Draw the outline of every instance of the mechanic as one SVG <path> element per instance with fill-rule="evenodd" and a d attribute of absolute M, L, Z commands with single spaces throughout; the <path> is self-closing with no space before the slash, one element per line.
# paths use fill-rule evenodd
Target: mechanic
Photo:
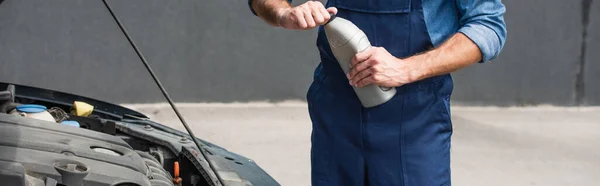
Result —
<path fill-rule="evenodd" d="M 496 58 L 504 46 L 507 31 L 503 17 L 506 9 L 501 0 L 330 0 L 324 5 L 318 1 L 309 1 L 293 8 L 287 0 L 248 0 L 251 11 L 271 25 L 288 29 L 306 30 L 318 27 L 317 45 L 321 61 L 314 72 L 314 80 L 307 93 L 310 116 L 313 124 L 311 158 L 311 174 L 312 186 L 353 186 L 360 185 L 383 186 L 428 186 L 451 185 L 450 156 L 451 135 L 453 131 L 450 114 L 450 98 L 454 87 L 450 73 L 474 64 L 487 62 Z M 331 18 L 330 14 L 350 20 L 365 32 L 374 47 L 358 54 L 352 59 L 350 72 L 345 74 L 332 54 L 322 26 Z M 372 108 L 363 108 L 351 86 L 362 87 L 373 83 L 385 87 L 396 87 L 397 93 L 390 101 Z"/>

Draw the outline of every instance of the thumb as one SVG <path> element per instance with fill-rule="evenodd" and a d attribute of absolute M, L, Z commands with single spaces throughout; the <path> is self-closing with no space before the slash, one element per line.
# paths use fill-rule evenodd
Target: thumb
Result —
<path fill-rule="evenodd" d="M 327 12 L 331 13 L 329 14 L 335 14 L 333 15 L 337 14 L 338 11 L 337 8 L 333 7 L 329 7 L 328 9 L 327 7 Z"/>

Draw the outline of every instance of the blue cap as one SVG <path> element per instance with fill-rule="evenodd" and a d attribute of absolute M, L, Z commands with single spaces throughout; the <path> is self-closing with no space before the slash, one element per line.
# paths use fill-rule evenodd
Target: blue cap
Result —
<path fill-rule="evenodd" d="M 80 125 L 77 121 L 73 121 L 67 120 L 60 123 L 62 124 L 75 127 L 80 127 Z"/>
<path fill-rule="evenodd" d="M 32 113 L 37 113 L 41 112 L 46 111 L 47 108 L 45 106 L 41 105 L 29 104 L 24 104 L 26 105 L 21 105 L 17 106 L 17 110 L 21 112 Z"/>

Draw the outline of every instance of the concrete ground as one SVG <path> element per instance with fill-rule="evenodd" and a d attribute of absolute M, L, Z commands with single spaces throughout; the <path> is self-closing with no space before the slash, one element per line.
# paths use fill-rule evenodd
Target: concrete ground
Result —
<path fill-rule="evenodd" d="M 600 108 L 554 108 L 550 107 L 528 108 L 509 108 L 453 107 L 452 112 L 454 127 L 452 150 L 453 185 L 468 186 L 528 186 L 532 185 L 555 186 L 569 185 L 586 186 L 598 185 L 600 181 Z M 286 103 L 278 104 L 252 103 L 250 104 L 177 104 L 197 136 L 254 160 L 284 186 L 303 186 L 310 185 L 310 163 L 309 158 L 311 123 L 304 103 Z M 166 103 L 155 105 L 125 105 L 147 114 L 156 121 L 184 131 L 184 129 Z"/>

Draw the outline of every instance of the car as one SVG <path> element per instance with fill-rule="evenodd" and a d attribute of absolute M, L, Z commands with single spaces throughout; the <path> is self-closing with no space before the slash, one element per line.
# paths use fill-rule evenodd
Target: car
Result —
<path fill-rule="evenodd" d="M 0 148 L 0 185 L 21 186 L 158 186 L 250 185 L 265 186 L 280 185 L 275 180 L 252 160 L 196 137 L 202 149 L 198 149 L 190 135 L 153 121 L 142 113 L 114 104 L 78 95 L 23 85 L 4 83 L 0 83 Z"/>

